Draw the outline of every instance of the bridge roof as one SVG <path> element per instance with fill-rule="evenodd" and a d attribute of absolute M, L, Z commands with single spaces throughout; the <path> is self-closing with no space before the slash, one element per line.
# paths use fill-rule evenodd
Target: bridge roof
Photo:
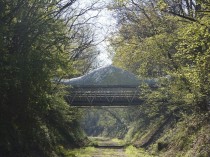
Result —
<path fill-rule="evenodd" d="M 137 86 L 140 84 L 141 80 L 139 79 L 132 73 L 116 67 L 112 65 L 111 65 L 97 69 L 94 70 L 87 74 L 80 77 L 75 78 L 71 79 L 65 79 L 61 81 L 63 83 L 68 85 L 77 86 L 130 86 Z"/>

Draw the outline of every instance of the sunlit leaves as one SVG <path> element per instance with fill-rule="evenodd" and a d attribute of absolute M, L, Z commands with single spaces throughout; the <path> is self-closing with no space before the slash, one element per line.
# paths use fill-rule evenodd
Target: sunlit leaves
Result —
<path fill-rule="evenodd" d="M 160 1 L 157 4 L 153 2 L 154 8 L 145 2 L 147 10 L 140 9 L 138 13 L 139 16 L 134 16 L 137 11 L 126 10 L 126 6 L 121 14 L 127 17 L 126 22 L 122 21 L 126 25 L 122 25 L 119 30 L 118 38 L 111 38 L 116 54 L 113 62 L 117 65 L 132 71 L 141 77 L 146 77 L 157 78 L 160 82 L 161 78 L 167 75 L 171 75 L 171 82 L 165 86 L 162 83 L 159 87 L 159 89 L 148 93 L 145 91 L 149 104 L 160 101 L 165 95 L 169 105 L 166 108 L 170 109 L 176 106 L 178 108 L 184 108 L 193 107 L 189 109 L 201 108 L 206 112 L 210 93 L 210 84 L 209 80 L 210 72 L 210 48 L 209 50 L 210 32 L 209 28 L 210 22 L 207 12 L 203 13 L 201 12 L 197 13 L 196 21 L 192 19 L 188 19 L 188 17 L 195 18 L 194 12 L 187 13 L 185 9 L 183 16 L 187 16 L 187 18 L 179 16 L 172 16 L 169 14 L 165 14 L 160 11 L 165 11 L 168 9 L 172 9 L 174 0 L 170 2 Z M 175 10 L 174 15 L 178 14 L 181 15 L 181 10 Z M 135 3 L 141 9 L 142 1 Z M 205 3 L 201 9 L 205 10 L 208 8 Z M 119 38 L 121 42 L 117 46 L 113 40 L 115 40 L 117 44 Z M 189 5 L 189 10 L 193 11 Z M 160 106 L 165 104 L 158 103 Z M 157 9 L 156 12 L 153 10 Z M 128 14 L 124 13 L 127 11 Z"/>
<path fill-rule="evenodd" d="M 162 11 L 163 9 L 163 11 L 167 9 L 168 7 L 168 5 L 163 1 L 165 0 L 159 0 L 157 5 L 160 10 Z"/>

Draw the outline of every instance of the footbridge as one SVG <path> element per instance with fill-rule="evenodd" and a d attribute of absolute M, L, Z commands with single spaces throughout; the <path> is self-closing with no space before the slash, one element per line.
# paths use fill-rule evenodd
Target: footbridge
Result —
<path fill-rule="evenodd" d="M 144 101 L 139 98 L 140 96 L 140 92 L 138 86 L 124 85 L 125 86 L 119 85 L 99 85 L 95 86 L 76 86 L 71 89 L 70 89 L 69 93 L 66 97 L 68 103 L 74 106 L 119 106 L 138 105 L 140 104 Z"/>
<path fill-rule="evenodd" d="M 68 90 L 68 94 L 66 96 L 66 101 L 72 106 L 82 107 L 93 106 L 130 106 L 143 104 L 144 100 L 140 99 L 141 91 L 139 87 L 142 80 L 140 80 L 133 74 L 129 72 L 113 66 L 108 66 L 103 68 L 97 69 L 84 76 L 67 80 L 62 80 L 63 83 L 69 86 L 67 90 Z M 145 80 L 150 86 L 154 86 L 154 80 Z"/>

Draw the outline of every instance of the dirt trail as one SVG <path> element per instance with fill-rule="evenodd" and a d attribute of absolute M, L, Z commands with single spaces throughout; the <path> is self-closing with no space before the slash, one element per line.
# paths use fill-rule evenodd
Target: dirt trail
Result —
<path fill-rule="evenodd" d="M 126 146 L 126 144 L 124 141 L 117 139 L 111 139 L 100 137 L 90 137 L 89 139 L 93 142 L 93 146 L 92 144 L 91 146 L 78 149 L 71 150 L 67 152 L 68 157 L 141 157 L 145 156 L 150 157 L 155 157 L 148 154 L 145 150 L 139 149 L 136 148 L 131 145 L 130 146 Z"/>
<path fill-rule="evenodd" d="M 95 141 L 97 142 L 97 146 L 95 146 L 96 150 L 92 155 L 92 157 L 127 157 L 125 153 L 124 145 L 125 144 L 120 141 L 116 141 L 116 140 L 114 141 L 110 139 L 106 138 L 94 138 L 94 142 Z"/>

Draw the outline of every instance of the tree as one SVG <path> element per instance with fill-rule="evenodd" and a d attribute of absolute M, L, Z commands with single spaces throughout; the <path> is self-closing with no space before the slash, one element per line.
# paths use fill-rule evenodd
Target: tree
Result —
<path fill-rule="evenodd" d="M 62 78 L 68 75 L 72 76 L 75 72 L 74 66 L 74 62 L 82 57 L 79 57 L 87 52 L 92 56 L 88 50 L 91 46 L 93 42 L 92 37 L 89 37 L 88 31 L 84 29 L 86 25 L 85 21 L 77 20 L 93 7 L 80 10 L 76 7 L 76 0 L 64 1 L 51 0 L 53 1 L 22 0 L 6 1 L 0 1 L 0 48 L 1 52 L 0 61 L 0 71 L 1 75 L 0 82 L 0 121 L 1 125 L 0 134 L 0 156 L 55 156 L 56 152 L 55 148 L 59 145 L 68 145 L 73 146 L 81 144 L 80 138 L 83 137 L 77 123 L 78 115 L 77 111 L 69 106 L 63 99 L 65 93 L 61 92 L 63 87 L 54 81 L 58 78 Z"/>
<path fill-rule="evenodd" d="M 204 156 L 208 156 L 209 152 L 208 148 L 202 149 L 204 145 L 209 145 L 209 140 L 204 139 L 198 140 L 202 136 L 207 137 L 209 130 L 209 96 L 210 98 L 209 88 L 209 2 L 205 1 L 175 0 L 153 1 L 123 1 L 119 4 L 114 2 L 115 15 L 119 22 L 119 28 L 110 41 L 115 51 L 114 63 L 134 72 L 141 78 L 151 78 L 155 79 L 157 88 L 150 88 L 146 83 L 140 84 L 141 94 L 141 98 L 146 102 L 138 108 L 139 112 L 139 117 L 143 122 L 138 123 L 134 128 L 139 127 L 143 130 L 137 132 L 133 139 L 137 138 L 137 143 L 143 143 L 143 147 L 150 145 L 149 150 L 155 150 L 154 147 L 157 143 L 158 152 L 156 153 L 161 156 L 171 156 L 182 155 L 193 156 L 197 155 Z M 147 122 L 145 127 L 141 124 Z"/>
<path fill-rule="evenodd" d="M 209 81 L 207 76 L 209 75 L 207 59 L 208 61 L 208 29 L 209 21 L 207 20 L 208 8 L 208 3 L 201 1 L 158 1 L 160 2 L 152 1 L 148 2 L 144 1 L 124 1 L 119 5 L 114 2 L 114 7 L 110 8 L 115 10 L 119 23 L 119 30 L 114 37 L 110 40 L 115 51 L 114 64 L 132 71 L 141 77 L 157 78 L 159 89 L 152 91 L 144 91 L 148 94 L 143 95 L 147 102 L 147 104 L 156 104 L 157 113 L 161 112 L 159 109 L 168 113 L 177 109 L 188 110 L 193 110 L 193 112 L 198 113 L 201 111 L 208 112 L 209 93 L 208 88 Z M 169 82 L 167 81 L 169 77 L 170 76 Z M 174 10 L 169 10 L 174 8 Z"/>

